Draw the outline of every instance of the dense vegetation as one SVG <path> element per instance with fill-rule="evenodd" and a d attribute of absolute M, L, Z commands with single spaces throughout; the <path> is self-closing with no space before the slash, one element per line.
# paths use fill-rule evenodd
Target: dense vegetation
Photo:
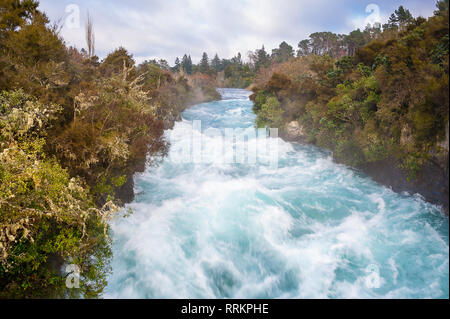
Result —
<path fill-rule="evenodd" d="M 193 64 L 190 55 L 185 54 L 182 59 L 176 58 L 175 64 L 171 69 L 173 72 L 190 75 L 192 74 L 202 78 L 219 87 L 247 88 L 251 84 L 254 78 L 254 71 L 251 67 L 251 64 L 243 62 L 241 54 L 239 53 L 234 57 L 230 59 L 220 59 L 217 53 L 211 61 L 206 52 L 204 52 L 200 61 L 197 65 Z"/>
<path fill-rule="evenodd" d="M 188 105 L 220 98 L 210 82 L 173 73 L 164 61 L 147 61 L 136 67 L 132 56 L 123 48 L 118 48 L 102 61 L 95 56 L 91 21 L 88 25 L 88 51 L 68 48 L 58 34 L 58 26 L 51 26 L 46 15 L 38 10 L 38 2 L 33 0 L 1 0 L 0 5 L 0 274 L 0 298 L 59 297 L 97 297 L 102 292 L 109 269 L 108 262 L 111 255 L 107 221 L 114 216 L 122 202 L 117 194 L 133 173 L 144 168 L 148 154 L 165 155 L 168 146 L 163 137 L 163 130 L 171 125 Z M 81 289 L 66 289 L 63 265 L 76 264 L 81 268 Z"/>
<path fill-rule="evenodd" d="M 449 58 L 448 53 L 449 41 L 448 0 L 438 2 L 434 16 L 427 19 L 421 17 L 413 18 L 409 11 L 401 7 L 394 13 L 386 25 L 353 32 L 347 37 L 339 37 L 327 32 L 313 34 L 310 39 L 299 43 L 299 56 L 282 63 L 270 63 L 256 74 L 253 98 L 258 126 L 279 127 L 285 137 L 294 126 L 300 139 L 332 150 L 336 159 L 340 162 L 357 167 L 363 167 L 369 163 L 391 161 L 403 169 L 408 179 L 413 180 L 427 162 L 434 162 L 442 167 L 443 173 L 448 165 L 448 112 Z M 294 120 L 299 124 L 290 127 Z"/>

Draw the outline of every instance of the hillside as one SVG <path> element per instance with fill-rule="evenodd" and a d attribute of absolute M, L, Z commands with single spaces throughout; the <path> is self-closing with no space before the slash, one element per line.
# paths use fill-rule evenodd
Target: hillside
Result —
<path fill-rule="evenodd" d="M 133 174 L 146 168 L 147 155 L 162 156 L 167 152 L 168 144 L 163 137 L 164 129 L 171 127 L 182 111 L 190 105 L 221 98 L 211 84 L 171 72 L 165 61 L 148 61 L 136 66 L 132 54 L 122 47 L 111 53 L 102 61 L 95 55 L 92 33 L 87 32 L 87 50 L 67 47 L 59 34 L 58 27 L 50 25 L 47 15 L 39 10 L 37 1 L 23 1 L 9 0 L 0 2 L 0 271 L 0 297 L 28 298 L 51 297 L 96 297 L 103 290 L 111 256 L 108 220 L 117 213 L 119 207 L 133 199 Z M 80 290 L 68 290 L 61 274 L 61 265 L 75 263 L 81 268 L 83 285 Z M 92 24 L 86 28 L 92 31 Z"/>
<path fill-rule="evenodd" d="M 321 147 L 332 150 L 336 161 L 361 169 L 378 181 L 399 191 L 418 192 L 428 200 L 444 207 L 448 212 L 448 146 L 449 136 L 448 107 L 449 103 L 448 90 L 448 29 L 448 1 L 438 2 L 438 9 L 433 17 L 426 19 L 419 17 L 414 19 L 402 6 L 391 16 L 390 23 L 371 35 L 371 41 L 342 57 L 330 54 L 334 51 L 306 48 L 304 54 L 281 64 L 273 64 L 257 73 L 252 97 L 259 127 L 278 127 L 286 139 L 315 144 Z"/>

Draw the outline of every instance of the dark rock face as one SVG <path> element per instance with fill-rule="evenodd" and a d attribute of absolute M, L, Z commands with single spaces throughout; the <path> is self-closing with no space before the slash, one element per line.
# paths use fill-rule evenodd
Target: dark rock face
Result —
<path fill-rule="evenodd" d="M 448 215 L 449 209 L 449 160 L 448 156 L 440 161 L 427 162 L 414 180 L 408 181 L 407 176 L 398 166 L 394 160 L 390 160 L 367 164 L 361 169 L 375 181 L 381 184 L 391 187 L 394 191 L 399 192 L 405 191 L 411 193 L 417 193 L 424 197 L 426 201 L 437 205 L 442 206 L 444 213 Z"/>
<path fill-rule="evenodd" d="M 126 204 L 130 203 L 134 200 L 135 196 L 134 189 L 134 173 L 128 173 L 127 176 L 127 180 L 125 184 L 119 188 L 116 192 L 116 196 L 121 202 L 121 204 Z"/>

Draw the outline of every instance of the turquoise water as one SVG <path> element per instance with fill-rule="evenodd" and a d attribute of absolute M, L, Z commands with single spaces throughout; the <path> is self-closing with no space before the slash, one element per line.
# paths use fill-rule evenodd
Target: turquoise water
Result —
<path fill-rule="evenodd" d="M 135 212 L 128 218 L 118 218 L 112 223 L 114 244 L 113 272 L 104 296 L 108 298 L 449 298 L 449 221 L 436 207 L 425 202 L 417 195 L 399 194 L 377 184 L 361 173 L 333 162 L 330 154 L 313 146 L 292 144 L 272 137 L 271 142 L 278 144 L 278 167 L 270 166 L 267 160 L 252 164 L 222 164 L 216 151 L 221 137 L 203 133 L 203 147 L 207 156 L 216 161 L 209 163 L 184 163 L 172 156 L 192 141 L 192 121 L 201 120 L 202 128 L 252 128 L 255 119 L 247 90 L 220 90 L 225 100 L 195 106 L 184 112 L 182 121 L 166 134 L 171 143 L 171 155 L 157 167 L 148 168 L 146 172 L 135 177 L 137 198 L 129 207 Z"/>

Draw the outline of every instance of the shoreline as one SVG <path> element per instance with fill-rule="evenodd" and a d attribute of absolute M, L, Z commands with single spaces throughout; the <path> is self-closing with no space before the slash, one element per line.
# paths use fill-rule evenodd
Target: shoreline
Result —
<path fill-rule="evenodd" d="M 134 166 L 129 168 L 128 172 L 126 174 L 127 179 L 124 185 L 121 186 L 116 192 L 117 199 L 121 201 L 121 207 L 134 201 L 136 195 L 134 191 L 134 178 L 136 173 L 142 173 L 146 170 L 147 166 L 147 159 L 145 161 L 138 163 Z M 185 108 L 180 112 L 172 117 L 164 123 L 164 130 L 168 130 L 173 128 L 175 123 L 182 120 L 181 114 L 186 110 L 191 107 L 203 103 L 207 103 L 221 100 L 215 99 L 205 99 L 202 101 L 196 101 L 187 103 Z"/>
<path fill-rule="evenodd" d="M 427 202 L 437 206 L 443 215 L 449 217 L 449 158 L 447 153 L 447 157 L 442 161 L 448 163 L 444 169 L 435 162 L 427 162 L 423 167 L 416 178 L 412 181 L 408 181 L 407 176 L 398 166 L 394 159 L 388 159 L 380 162 L 368 163 L 361 167 L 348 166 L 365 174 L 374 181 L 379 184 L 389 188 L 398 193 L 406 192 L 412 195 L 419 194 Z M 281 131 L 279 137 L 287 142 L 314 145 L 305 141 L 301 136 L 290 136 L 287 132 Z M 337 161 L 333 154 L 333 159 L 337 164 L 344 164 Z"/>

